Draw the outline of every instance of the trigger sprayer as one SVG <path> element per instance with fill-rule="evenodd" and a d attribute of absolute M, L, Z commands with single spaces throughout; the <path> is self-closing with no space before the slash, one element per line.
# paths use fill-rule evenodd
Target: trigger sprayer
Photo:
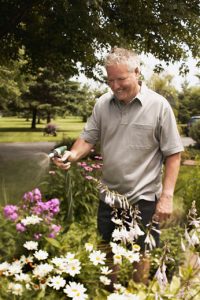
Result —
<path fill-rule="evenodd" d="M 57 157 L 61 157 L 67 149 L 67 146 L 62 146 L 57 148 L 55 148 L 49 155 L 48 154 L 49 158 Z"/>

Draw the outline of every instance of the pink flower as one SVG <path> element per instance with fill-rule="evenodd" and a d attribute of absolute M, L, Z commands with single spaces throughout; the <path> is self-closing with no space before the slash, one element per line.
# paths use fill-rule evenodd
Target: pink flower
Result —
<path fill-rule="evenodd" d="M 20 232 L 22 232 L 26 231 L 26 227 L 21 223 L 17 223 L 16 226 L 16 230 Z"/>
<path fill-rule="evenodd" d="M 34 201 L 33 196 L 33 192 L 28 192 L 24 194 L 23 199 L 25 201 L 29 202 L 33 202 Z"/>
<path fill-rule="evenodd" d="M 93 168 L 89 166 L 85 166 L 84 169 L 85 171 L 92 172 L 93 170 Z"/>
<path fill-rule="evenodd" d="M 35 201 L 41 201 L 42 197 L 40 190 L 37 188 L 32 191 L 33 193 L 33 197 Z"/>
<path fill-rule="evenodd" d="M 85 176 L 85 179 L 89 180 L 93 180 L 95 178 L 91 176 Z"/>
<path fill-rule="evenodd" d="M 18 214 L 17 213 L 19 208 L 15 205 L 6 205 L 3 210 L 4 212 L 4 216 L 8 219 L 14 221 L 18 218 Z"/>
<path fill-rule="evenodd" d="M 101 169 L 101 168 L 100 164 L 92 164 L 91 167 L 95 169 Z"/>

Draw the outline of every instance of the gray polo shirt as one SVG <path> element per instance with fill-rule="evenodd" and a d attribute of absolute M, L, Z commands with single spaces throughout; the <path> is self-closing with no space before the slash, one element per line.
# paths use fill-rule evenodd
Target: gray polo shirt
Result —
<path fill-rule="evenodd" d="M 162 167 L 164 158 L 184 150 L 182 144 L 172 109 L 167 100 L 163 97 L 150 89 L 142 82 L 141 90 L 138 95 L 129 103 L 125 104 L 115 99 L 113 93 L 109 92 L 100 97 L 95 104 L 92 115 L 88 120 L 80 137 L 92 144 L 100 142 L 103 161 L 102 182 L 107 185 L 110 190 L 114 190 L 121 194 L 125 195 L 132 204 L 140 199 L 143 199 L 151 201 L 155 201 L 155 195 L 159 198 L 162 187 Z"/>

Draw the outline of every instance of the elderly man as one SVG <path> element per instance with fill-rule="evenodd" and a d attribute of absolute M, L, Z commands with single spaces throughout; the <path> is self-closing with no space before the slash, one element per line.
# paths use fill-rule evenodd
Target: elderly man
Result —
<path fill-rule="evenodd" d="M 107 56 L 105 60 L 105 66 L 107 74 L 107 81 L 111 90 L 99 98 L 94 107 L 93 112 L 80 136 L 69 151 L 67 151 L 62 159 L 56 159 L 55 163 L 64 170 L 70 168 L 70 162 L 74 162 L 82 158 L 87 155 L 97 142 L 100 142 L 101 150 L 103 161 L 102 181 L 110 190 L 126 196 L 129 202 L 133 206 L 137 204 L 141 215 L 141 221 L 144 227 L 151 222 L 153 217 L 160 222 L 167 219 L 171 215 L 173 207 L 173 197 L 175 185 L 179 171 L 180 159 L 180 153 L 183 149 L 173 112 L 168 102 L 165 98 L 148 88 L 144 83 L 139 80 L 140 74 L 140 63 L 137 55 L 132 51 L 122 48 L 114 48 Z M 98 214 L 98 228 L 103 240 L 109 243 L 113 231 L 115 226 L 111 219 L 112 208 L 105 201 L 105 195 L 101 193 Z M 148 264 L 146 260 L 142 260 L 136 266 L 137 270 L 134 274 L 134 280 L 146 282 Z M 155 231 L 154 236 L 157 246 L 159 245 L 159 234 Z M 144 250 L 144 237 L 139 240 L 140 247 Z M 163 162 L 165 166 L 164 173 L 162 177 Z M 62 162 L 67 158 L 67 163 Z"/>

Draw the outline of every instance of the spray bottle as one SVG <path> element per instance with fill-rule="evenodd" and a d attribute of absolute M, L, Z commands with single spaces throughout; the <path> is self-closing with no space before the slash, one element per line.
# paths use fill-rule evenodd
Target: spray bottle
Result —
<path fill-rule="evenodd" d="M 50 157 L 48 158 L 61 157 L 67 149 L 67 146 L 62 146 L 57 148 L 55 148 L 48 156 Z"/>

